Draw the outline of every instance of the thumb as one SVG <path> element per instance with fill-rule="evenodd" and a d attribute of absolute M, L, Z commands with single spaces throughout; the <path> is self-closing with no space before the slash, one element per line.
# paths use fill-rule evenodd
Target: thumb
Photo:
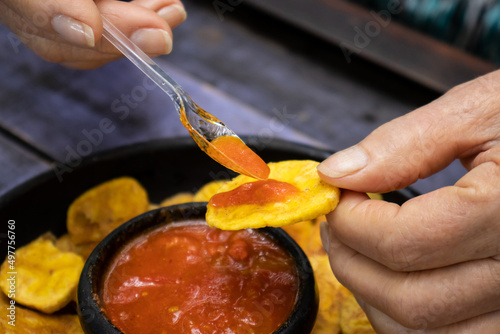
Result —
<path fill-rule="evenodd" d="M 318 166 L 318 173 L 324 181 L 339 187 L 361 192 L 385 192 L 403 188 L 444 168 L 456 158 L 466 158 L 478 153 L 487 142 L 494 139 L 495 133 L 485 120 L 498 119 L 498 103 L 492 103 L 490 91 L 484 88 L 484 81 L 500 83 L 500 72 L 495 72 L 484 78 L 475 80 L 457 87 L 433 102 L 412 112 L 385 124 L 375 130 L 359 144 L 330 156 Z"/>

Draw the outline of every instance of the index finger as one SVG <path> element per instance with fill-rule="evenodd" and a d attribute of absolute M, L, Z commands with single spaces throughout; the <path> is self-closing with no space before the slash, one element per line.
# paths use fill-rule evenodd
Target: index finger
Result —
<path fill-rule="evenodd" d="M 493 259 L 470 261 L 442 268 L 411 272 L 395 272 L 359 253 L 340 242 L 332 232 L 327 228 L 322 231 L 322 239 L 328 240 L 328 251 L 331 267 L 338 280 L 355 295 L 396 321 L 406 327 L 423 331 L 463 321 L 499 310 L 500 304 L 500 292 L 498 288 L 498 275 L 500 267 L 500 262 Z"/>
<path fill-rule="evenodd" d="M 473 169 L 453 186 L 442 188 L 430 193 L 413 198 L 400 206 L 396 204 L 378 200 L 370 200 L 364 195 L 347 190 L 343 191 L 338 207 L 327 216 L 330 225 L 338 239 L 360 253 L 394 270 L 401 271 L 409 271 L 435 268 L 475 259 L 487 258 L 500 254 L 498 239 L 500 235 L 500 224 L 497 218 L 500 213 L 500 189 L 492 179 L 500 179 L 498 168 L 494 163 L 485 163 Z"/>

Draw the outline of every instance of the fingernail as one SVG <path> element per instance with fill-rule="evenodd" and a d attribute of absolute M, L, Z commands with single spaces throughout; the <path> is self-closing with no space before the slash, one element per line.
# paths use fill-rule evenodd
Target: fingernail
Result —
<path fill-rule="evenodd" d="M 330 251 L 334 251 L 340 248 L 342 245 L 341 243 L 334 234 L 328 222 L 322 222 L 320 225 L 320 235 L 323 246 L 327 254 L 328 252 L 328 255 Z"/>
<path fill-rule="evenodd" d="M 320 225 L 320 235 L 322 244 L 324 249 L 327 254 L 329 253 L 329 243 L 330 245 L 329 236 L 329 227 L 327 222 L 321 222 Z"/>
<path fill-rule="evenodd" d="M 358 304 L 362 309 L 365 313 L 366 311 L 366 304 L 363 299 L 362 299 L 354 294 L 353 295 Z"/>
<path fill-rule="evenodd" d="M 368 162 L 368 157 L 365 152 L 360 146 L 354 146 L 339 152 L 331 156 L 321 163 L 317 168 L 319 172 L 329 177 L 334 178 L 339 178 L 344 176 L 353 174 L 357 172 L 367 166 Z"/>
<path fill-rule="evenodd" d="M 157 14 L 162 17 L 165 21 L 171 25 L 177 25 L 181 23 L 186 20 L 187 16 L 187 14 L 183 6 L 178 4 L 175 4 L 164 7 L 157 11 Z"/>
<path fill-rule="evenodd" d="M 56 15 L 51 22 L 53 29 L 65 39 L 74 44 L 79 45 L 90 47 L 94 47 L 95 45 L 94 33 L 91 27 L 84 23 L 67 16 L 63 15 Z"/>
<path fill-rule="evenodd" d="M 136 31 L 132 34 L 130 38 L 134 42 L 146 52 L 152 54 L 169 54 L 172 50 L 172 39 L 168 33 L 164 30 L 160 29 L 144 28 Z M 158 42 L 163 40 L 163 43 Z"/>

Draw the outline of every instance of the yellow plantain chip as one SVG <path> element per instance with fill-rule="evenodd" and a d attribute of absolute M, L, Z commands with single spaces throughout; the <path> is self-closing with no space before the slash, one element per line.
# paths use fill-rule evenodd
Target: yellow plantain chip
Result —
<path fill-rule="evenodd" d="M 74 297 L 84 262 L 81 257 L 73 253 L 60 251 L 49 238 L 43 236 L 16 250 L 14 263 L 9 263 L 8 257 L 0 268 L 0 288 L 7 295 L 20 304 L 49 314 L 59 310 L 68 304 Z M 15 287 L 13 291 L 13 281 Z"/>
<path fill-rule="evenodd" d="M 195 193 L 193 201 L 196 202 L 208 202 L 213 195 L 216 194 L 223 185 L 229 182 L 228 180 L 216 180 L 209 182 L 203 186 Z"/>
<path fill-rule="evenodd" d="M 322 255 L 313 255 L 308 257 L 313 268 L 314 274 L 318 288 L 319 296 L 319 306 L 318 313 L 315 325 L 311 334 L 336 334 L 340 332 L 340 311 L 341 305 L 338 296 L 340 289 L 343 288 L 337 280 L 331 270 L 328 257 L 325 253 Z"/>
<path fill-rule="evenodd" d="M 292 237 L 295 241 L 303 250 L 308 255 L 308 249 L 310 241 L 314 228 L 313 221 L 304 221 L 298 223 L 285 226 L 282 227 L 283 230 Z"/>
<path fill-rule="evenodd" d="M 326 217 L 323 215 L 315 219 L 308 221 L 301 222 L 294 224 L 281 227 L 292 237 L 308 256 L 319 254 L 326 254 L 321 240 L 320 231 L 320 223 L 326 221 Z"/>
<path fill-rule="evenodd" d="M 154 203 L 150 203 L 148 207 L 148 210 L 147 211 L 158 209 L 161 206 L 159 205 Z"/>
<path fill-rule="evenodd" d="M 337 205 L 341 193 L 338 188 L 323 182 L 319 177 L 316 168 L 319 162 L 308 160 L 292 160 L 268 164 L 271 170 L 269 179 L 287 183 L 295 187 L 299 191 L 292 194 L 286 201 L 270 202 L 263 204 L 247 204 L 223 206 L 214 206 L 213 201 L 215 197 L 211 198 L 207 209 L 206 220 L 209 225 L 226 230 L 235 230 L 247 228 L 259 228 L 267 226 L 279 227 L 316 218 L 333 210 Z M 221 187 L 217 194 L 230 191 L 244 184 L 257 181 L 247 176 L 240 175 Z"/>
<path fill-rule="evenodd" d="M 77 244 L 101 241 L 106 235 L 123 223 L 138 215 L 147 211 L 149 207 L 148 197 L 146 191 L 135 179 L 128 177 L 122 177 L 101 184 L 87 191 L 76 199 L 69 207 L 67 217 L 67 229 L 73 242 Z"/>
<path fill-rule="evenodd" d="M 338 282 L 331 270 L 327 254 L 317 254 L 308 256 L 313 269 L 319 292 L 319 307 L 318 314 L 314 328 L 311 334 L 329 334 L 333 333 L 352 334 L 376 334 L 365 313 L 357 303 L 352 293 Z"/>
<path fill-rule="evenodd" d="M 61 250 L 67 252 L 72 252 L 80 256 L 81 256 L 85 261 L 97 245 L 99 242 L 76 243 L 73 242 L 69 234 L 65 234 L 59 238 L 55 242 L 55 246 Z"/>
<path fill-rule="evenodd" d="M 75 250 L 75 246 L 70 237 L 69 234 L 65 234 L 56 240 L 55 241 L 55 246 L 60 250 L 64 252 L 71 252 L 76 253 Z"/>
<path fill-rule="evenodd" d="M 383 200 L 383 195 L 379 193 L 367 193 L 367 195 L 371 198 L 369 199 L 374 199 Z"/>
<path fill-rule="evenodd" d="M 341 296 L 339 299 L 341 300 L 340 319 L 340 326 L 342 334 L 376 334 L 376 332 L 371 325 L 366 315 L 355 299 L 353 294 L 343 286 L 340 291 Z"/>
<path fill-rule="evenodd" d="M 0 319 L 0 333 L 11 334 L 83 334 L 83 332 L 77 314 L 46 314 L 36 311 L 28 309 L 12 301 L 2 293 L 0 293 L 0 309 L 4 310 L 5 314 Z"/>
<path fill-rule="evenodd" d="M 160 204 L 160 207 L 170 206 L 173 205 L 185 203 L 192 202 L 193 200 L 194 195 L 192 193 L 188 192 L 180 192 L 163 200 Z"/>

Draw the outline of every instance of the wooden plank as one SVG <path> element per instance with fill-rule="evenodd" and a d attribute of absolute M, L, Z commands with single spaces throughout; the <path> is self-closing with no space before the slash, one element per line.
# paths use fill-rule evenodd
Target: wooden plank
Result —
<path fill-rule="evenodd" d="M 57 65 L 46 63 L 26 52 L 22 57 L 10 58 L 4 57 L 0 66 L 0 75 L 10 76 L 11 80 L 2 82 L 2 93 L 0 97 L 2 116 L 0 124 L 38 150 L 44 152 L 55 160 L 63 162 L 79 156 L 83 157 L 105 149 L 160 138 L 187 135 L 169 98 L 127 60 L 121 60 L 97 70 L 84 72 L 65 69 Z M 269 118 L 248 106 L 182 71 L 164 63 L 164 68 L 173 75 L 199 103 L 231 126 L 234 131 L 243 135 L 257 132 L 269 123 Z M 315 141 L 296 130 L 287 127 L 278 136 L 310 144 L 320 145 L 319 141 Z M 235 110 L 239 112 L 239 117 L 234 117 Z M 31 98 L 23 98 L 27 92 Z M 12 74 L 7 73 L 14 70 Z"/>
<path fill-rule="evenodd" d="M 21 184 L 33 177 L 43 172 L 50 170 L 50 164 L 37 156 L 5 135 L 0 134 L 0 202 L 1 200 L 1 196 Z"/>
<path fill-rule="evenodd" d="M 341 0 L 246 0 L 245 3 L 255 6 L 317 35 L 339 46 L 347 64 L 356 59 L 356 54 L 439 92 L 444 92 L 457 85 L 494 70 L 499 66 L 478 58 L 400 24 L 394 21 L 393 16 L 401 9 L 394 6 L 379 12 L 370 11 L 358 5 Z"/>

